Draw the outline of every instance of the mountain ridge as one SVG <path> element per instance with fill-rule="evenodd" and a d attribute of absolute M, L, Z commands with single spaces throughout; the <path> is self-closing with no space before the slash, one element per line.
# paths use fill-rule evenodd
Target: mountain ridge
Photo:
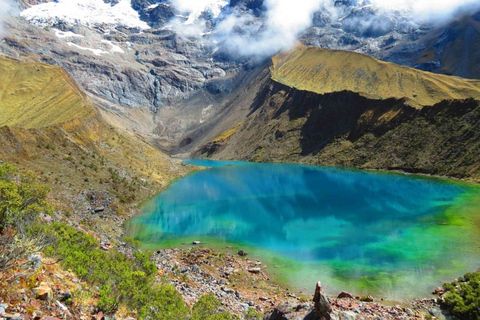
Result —
<path fill-rule="evenodd" d="M 432 105 L 443 100 L 473 98 L 480 99 L 480 81 L 436 74 L 431 73 L 387 62 L 381 61 L 369 56 L 353 52 L 337 50 L 330 50 L 305 46 L 301 45 L 290 51 L 281 53 L 272 58 L 272 64 L 271 71 L 273 80 L 292 87 L 321 94 L 342 91 L 352 91 L 376 99 L 384 99 L 388 98 L 405 99 L 414 106 L 420 108 L 427 105 Z"/>
<path fill-rule="evenodd" d="M 430 105 L 415 104 L 402 97 L 366 95 L 352 90 L 346 90 L 318 93 L 294 83 L 289 85 L 277 81 L 271 73 L 279 62 L 275 60 L 252 84 L 226 105 L 237 111 L 237 117 L 229 117 L 230 125 L 221 124 L 221 128 L 213 129 L 208 136 L 210 141 L 200 143 L 193 152 L 194 157 L 209 157 L 215 159 L 234 159 L 264 162 L 294 162 L 333 166 L 355 167 L 363 169 L 390 170 L 454 177 L 477 182 L 480 178 L 480 168 L 473 154 L 480 151 L 478 123 L 480 116 L 480 102 L 466 95 L 461 99 L 444 99 Z M 221 141 L 217 139 L 229 131 L 228 138 Z M 294 75 L 293 80 L 303 80 L 302 76 Z M 323 84 L 322 79 L 317 78 L 315 83 Z M 463 79 L 453 78 L 461 83 Z M 345 84 L 338 82 L 339 88 Z M 376 60 L 367 57 L 371 62 Z M 235 127 L 241 121 L 241 126 Z M 418 71 L 419 76 L 424 72 Z"/>

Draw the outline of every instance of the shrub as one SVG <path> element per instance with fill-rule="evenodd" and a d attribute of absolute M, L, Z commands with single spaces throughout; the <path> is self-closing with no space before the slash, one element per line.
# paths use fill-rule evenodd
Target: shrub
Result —
<path fill-rule="evenodd" d="M 259 313 L 253 308 L 249 308 L 247 312 L 245 312 L 244 316 L 246 320 L 259 320 L 263 319 L 264 315 L 260 313 Z"/>
<path fill-rule="evenodd" d="M 0 272 L 4 271 L 12 266 L 16 260 L 23 260 L 28 255 L 34 252 L 42 249 L 45 244 L 49 242 L 49 237 L 36 227 L 35 223 L 40 213 L 51 214 L 54 208 L 48 203 L 47 198 L 50 191 L 49 187 L 39 183 L 32 172 L 19 173 L 18 169 L 7 163 L 2 163 L 0 166 Z"/>
<path fill-rule="evenodd" d="M 100 285 L 98 308 L 106 313 L 114 313 L 118 308 L 120 304 L 124 304 L 133 309 L 137 310 L 140 319 L 186 319 L 189 312 L 177 291 L 171 286 L 154 286 L 154 280 L 157 270 L 156 265 L 149 261 L 152 253 L 136 251 L 132 259 L 115 250 L 107 252 L 100 250 L 98 241 L 91 236 L 64 224 L 54 223 L 50 227 L 57 237 L 57 244 L 46 249 L 45 253 L 62 259 L 62 264 L 73 271 L 81 278 L 93 285 Z"/>
<path fill-rule="evenodd" d="M 191 320 L 231 320 L 238 319 L 237 317 L 227 312 L 219 312 L 218 309 L 220 308 L 221 304 L 220 300 L 216 298 L 211 294 L 206 294 L 201 297 L 193 306 Z"/>
<path fill-rule="evenodd" d="M 446 292 L 443 297 L 442 308 L 448 311 L 454 319 L 469 320 L 476 320 L 480 319 L 480 271 L 472 273 L 468 273 L 462 278 L 462 282 L 444 283 L 444 288 Z"/>

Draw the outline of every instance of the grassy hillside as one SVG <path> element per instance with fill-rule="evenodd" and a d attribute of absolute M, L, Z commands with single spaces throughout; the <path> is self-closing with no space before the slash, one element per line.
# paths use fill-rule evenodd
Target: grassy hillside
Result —
<path fill-rule="evenodd" d="M 133 203 L 140 203 L 160 190 L 174 179 L 185 174 L 190 170 L 153 147 L 143 137 L 113 127 L 105 121 L 97 110 L 68 74 L 62 68 L 38 63 L 26 63 L 0 58 L 0 161 L 8 161 L 20 168 L 34 171 L 42 181 L 52 187 L 52 199 L 65 212 L 87 212 L 99 204 L 89 198 L 91 194 L 101 194 L 102 199 L 109 199 L 104 213 L 122 213 L 130 210 L 129 205 Z"/>
<path fill-rule="evenodd" d="M 271 69 L 272 79 L 290 87 L 320 94 L 345 91 L 351 91 L 371 99 L 405 98 L 409 104 L 418 108 L 429 105 L 433 105 L 447 99 L 458 99 L 473 98 L 480 99 L 480 81 L 442 75 L 430 73 L 390 63 L 380 61 L 368 56 L 352 52 L 323 49 L 301 46 L 291 51 L 280 53 L 272 59 L 273 65 Z"/>
<path fill-rule="evenodd" d="M 0 126 L 8 126 L 28 128 L 40 128 L 70 121 L 77 118 L 83 118 L 95 113 L 92 104 L 86 96 L 78 87 L 71 77 L 60 67 L 36 63 L 24 63 L 0 57 Z"/>

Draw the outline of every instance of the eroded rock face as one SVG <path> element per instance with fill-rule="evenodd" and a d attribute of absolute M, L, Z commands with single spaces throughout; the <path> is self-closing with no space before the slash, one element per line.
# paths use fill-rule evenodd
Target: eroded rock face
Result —
<path fill-rule="evenodd" d="M 161 1 L 139 0 L 132 0 L 131 4 L 133 8 L 139 12 L 141 19 L 149 24 L 153 28 L 161 28 L 175 16 L 176 12 L 174 7 L 170 1 Z"/>
<path fill-rule="evenodd" d="M 480 11 L 472 15 L 466 15 L 458 18 L 443 26 L 440 26 L 425 34 L 411 41 L 402 43 L 386 50 L 379 56 L 385 60 L 391 61 L 411 66 L 423 70 L 432 72 L 460 76 L 460 77 L 480 79 L 480 31 L 477 26 L 480 21 Z"/>
<path fill-rule="evenodd" d="M 258 16 L 265 12 L 264 0 L 231 0 L 230 2 L 230 6 L 238 8 L 242 10 L 249 10 L 251 11 Z"/>

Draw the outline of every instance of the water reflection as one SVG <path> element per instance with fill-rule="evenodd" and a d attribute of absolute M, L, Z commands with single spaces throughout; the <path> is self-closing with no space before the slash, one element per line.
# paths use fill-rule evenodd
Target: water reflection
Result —
<path fill-rule="evenodd" d="M 436 180 L 317 167 L 282 164 L 248 164 L 236 166 L 218 167 L 196 173 L 175 183 L 151 202 L 146 208 L 146 213 L 132 221 L 132 225 L 144 226 L 139 238 L 147 242 L 160 242 L 164 239 L 207 236 L 229 241 L 247 243 L 306 263 L 310 262 L 327 263 L 335 277 L 364 277 L 381 269 L 387 272 L 395 272 L 425 267 L 441 270 L 453 268 L 452 264 L 459 265 L 455 247 L 468 245 L 465 233 L 467 229 L 448 225 L 451 217 L 445 213 L 468 188 Z M 462 260 L 462 267 L 472 263 L 473 257 Z"/>

